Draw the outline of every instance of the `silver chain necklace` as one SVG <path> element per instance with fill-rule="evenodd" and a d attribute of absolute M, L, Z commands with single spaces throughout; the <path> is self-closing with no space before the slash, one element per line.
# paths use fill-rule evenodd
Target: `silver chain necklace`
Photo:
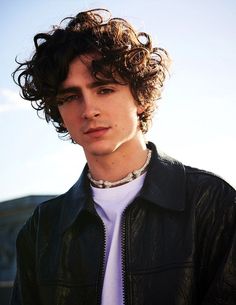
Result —
<path fill-rule="evenodd" d="M 147 158 L 145 162 L 145 163 L 141 168 L 130 173 L 125 177 L 123 179 L 113 182 L 101 180 L 97 180 L 93 179 L 90 172 L 87 173 L 89 179 L 92 183 L 95 186 L 99 188 L 109 188 L 122 185 L 123 184 L 130 182 L 142 175 L 145 171 L 150 161 L 152 152 L 149 148 L 148 151 Z"/>

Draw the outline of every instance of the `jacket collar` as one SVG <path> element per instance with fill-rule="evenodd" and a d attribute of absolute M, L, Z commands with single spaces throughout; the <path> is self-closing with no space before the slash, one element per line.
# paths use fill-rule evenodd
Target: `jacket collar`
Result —
<path fill-rule="evenodd" d="M 146 177 L 140 196 L 145 199 L 149 201 L 154 203 L 159 206 L 166 209 L 178 211 L 183 211 L 185 207 L 185 178 L 185 168 L 183 164 L 176 160 L 164 154 L 158 153 L 154 144 L 149 141 L 147 145 L 152 151 L 152 156 Z"/>
<path fill-rule="evenodd" d="M 140 194 L 140 197 L 155 204 L 159 207 L 175 211 L 183 211 L 185 206 L 185 170 L 183 164 L 163 154 L 158 153 L 154 144 L 149 141 L 147 145 L 152 151 L 152 155 L 143 187 Z M 61 216 L 61 221 L 60 228 L 63 233 L 77 218 L 82 211 L 89 211 L 96 212 L 92 201 L 92 197 L 89 180 L 87 179 L 88 166 L 86 165 L 79 179 L 68 192 L 62 195 L 63 205 Z"/>

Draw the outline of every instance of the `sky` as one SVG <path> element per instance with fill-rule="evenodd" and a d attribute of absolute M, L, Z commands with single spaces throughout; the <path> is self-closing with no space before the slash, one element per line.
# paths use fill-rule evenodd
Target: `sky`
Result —
<path fill-rule="evenodd" d="M 65 17 L 74 15 L 80 11 L 101 7 L 109 9 L 114 17 L 121 17 L 127 19 L 140 31 L 148 32 L 152 36 L 154 45 L 165 48 L 172 58 L 172 65 L 158 109 L 154 118 L 152 127 L 146 136 L 147 140 L 153 141 L 160 150 L 186 164 L 213 172 L 222 177 L 236 188 L 236 168 L 235 164 L 236 148 L 236 92 L 235 87 L 236 55 L 236 0 L 152 0 L 142 1 L 138 0 L 100 1 L 78 0 L 38 1 L 16 0 L 12 1 L 2 0 L 0 4 L 1 17 L 0 22 L 1 33 L 0 80 L 0 128 L 1 132 L 0 165 L 0 201 L 31 195 L 59 194 L 67 191 L 78 178 L 86 162 L 81 147 L 59 139 L 52 125 L 39 118 L 28 102 L 20 99 L 18 87 L 12 81 L 11 74 L 16 67 L 15 59 L 28 60 L 33 51 L 33 36 L 39 32 L 48 32 Z"/>

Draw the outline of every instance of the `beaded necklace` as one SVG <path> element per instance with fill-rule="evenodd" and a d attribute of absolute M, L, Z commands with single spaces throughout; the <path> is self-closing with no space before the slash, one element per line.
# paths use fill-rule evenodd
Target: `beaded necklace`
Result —
<path fill-rule="evenodd" d="M 136 170 L 135 170 L 130 173 L 125 177 L 124 178 L 114 182 L 107 181 L 101 180 L 97 180 L 93 179 L 90 172 L 88 172 L 88 177 L 89 179 L 95 187 L 102 188 L 109 188 L 122 185 L 126 183 L 130 182 L 142 175 L 146 170 L 151 158 L 151 153 L 152 153 L 150 149 L 148 149 L 147 159 L 146 160 L 144 164 L 140 169 Z"/>

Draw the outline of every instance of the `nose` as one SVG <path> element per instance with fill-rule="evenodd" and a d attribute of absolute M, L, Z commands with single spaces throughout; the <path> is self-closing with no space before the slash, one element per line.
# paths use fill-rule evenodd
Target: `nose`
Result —
<path fill-rule="evenodd" d="M 83 119 L 87 119 L 88 120 L 93 119 L 99 116 L 100 115 L 100 111 L 96 105 L 95 103 L 91 102 L 84 101 L 84 107 L 83 111 L 82 116 Z"/>

